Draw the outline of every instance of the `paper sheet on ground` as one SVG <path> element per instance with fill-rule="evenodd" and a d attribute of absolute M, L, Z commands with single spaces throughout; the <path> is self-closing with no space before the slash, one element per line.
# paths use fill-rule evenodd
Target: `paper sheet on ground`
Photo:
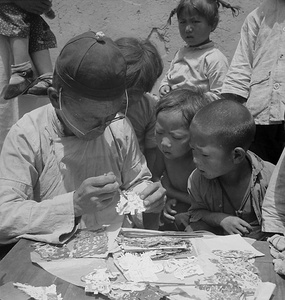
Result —
<path fill-rule="evenodd" d="M 199 290 L 195 288 L 185 286 L 177 288 L 169 287 L 161 287 L 162 290 L 170 294 L 172 300 L 207 300 L 208 296 L 206 291 Z M 246 300 L 270 300 L 276 285 L 270 282 L 262 282 L 258 287 L 254 296 L 247 296 Z"/>
<path fill-rule="evenodd" d="M 265 255 L 261 252 L 257 250 L 247 242 L 238 234 L 234 235 L 222 236 L 214 236 L 210 238 L 198 238 L 192 239 L 192 243 L 195 250 L 198 255 L 203 254 L 211 253 L 214 250 L 219 250 L 228 251 L 232 250 L 249 251 L 253 253 L 256 257 L 264 256 Z"/>
<path fill-rule="evenodd" d="M 106 259 L 94 258 L 72 258 L 60 259 L 52 261 L 47 261 L 40 259 L 40 256 L 33 252 L 31 252 L 31 259 L 33 263 L 37 263 L 39 265 L 48 272 L 66 281 L 78 286 L 85 286 L 84 282 L 81 281 L 81 277 L 91 272 L 97 268 L 106 268 L 107 263 Z M 108 242 L 108 250 L 112 251 L 115 244 L 116 246 L 115 240 L 118 234 L 122 224 L 112 224 L 107 228 Z"/>

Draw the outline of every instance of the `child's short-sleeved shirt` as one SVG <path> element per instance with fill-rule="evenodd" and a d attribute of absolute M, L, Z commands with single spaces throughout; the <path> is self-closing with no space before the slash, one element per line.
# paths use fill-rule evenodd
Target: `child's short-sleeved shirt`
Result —
<path fill-rule="evenodd" d="M 224 210 L 223 203 L 228 200 L 224 194 L 218 179 L 216 178 L 210 180 L 206 178 L 196 169 L 190 176 L 188 180 L 188 193 L 189 191 L 191 205 L 189 210 L 190 216 L 190 223 L 198 221 L 211 212 L 215 212 L 228 213 Z M 250 185 L 250 196 L 252 203 L 252 207 L 260 228 L 262 221 L 262 216 L 261 209 L 263 201 L 274 167 L 274 165 L 269 162 L 264 161 L 252 152 L 248 151 L 247 156 L 252 166 L 252 179 Z"/>
<path fill-rule="evenodd" d="M 171 63 L 170 67 L 160 85 L 160 89 L 164 85 L 169 85 L 173 89 L 180 88 L 178 87 L 186 88 L 190 86 L 199 86 L 205 90 L 220 95 L 223 82 L 228 69 L 228 62 L 226 57 L 220 50 L 215 47 L 212 41 L 208 43 L 197 47 L 185 46 L 179 49 Z"/>

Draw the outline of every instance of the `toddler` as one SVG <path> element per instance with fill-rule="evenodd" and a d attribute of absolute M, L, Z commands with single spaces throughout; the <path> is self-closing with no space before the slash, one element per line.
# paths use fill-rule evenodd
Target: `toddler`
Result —
<path fill-rule="evenodd" d="M 255 124 L 252 116 L 246 107 L 235 101 L 227 100 L 217 100 L 202 108 L 194 117 L 190 126 L 190 144 L 193 154 L 193 159 L 197 168 L 190 176 L 188 182 L 188 188 L 191 206 L 189 210 L 190 224 L 186 229 L 187 231 L 198 230 L 206 230 L 218 234 L 238 234 L 260 240 L 265 237 L 265 233 L 261 232 L 262 218 L 261 206 L 273 170 L 275 165 L 263 160 L 248 150 L 255 133 Z"/>
<path fill-rule="evenodd" d="M 41 16 L 24 11 L 20 6 L 11 3 L 0 4 L 0 34 L 9 37 L 10 44 L 14 59 L 14 65 L 11 66 L 11 75 L 9 83 L 2 90 L 1 95 L 6 101 L 20 95 L 26 93 L 38 95 L 47 95 L 47 90 L 52 84 L 52 74 L 53 68 L 48 48 L 56 48 L 56 39 L 54 35 L 51 31 L 48 25 Z M 50 18 L 54 18 L 55 15 L 52 9 L 44 14 Z M 39 78 L 35 78 L 32 68 L 32 63 Z"/>
<path fill-rule="evenodd" d="M 155 106 L 157 102 L 156 98 L 149 92 L 151 92 L 156 81 L 161 74 L 163 69 L 163 65 L 161 57 L 156 47 L 148 39 L 142 40 L 132 37 L 123 37 L 115 41 L 127 63 L 127 71 L 126 80 L 129 102 L 129 106 L 127 110 L 127 116 L 130 120 L 135 131 L 139 144 L 141 152 L 142 151 L 146 158 L 149 169 L 152 171 L 155 158 L 156 147 L 155 132 Z M 125 105 L 122 110 L 123 112 L 125 109 Z"/>
<path fill-rule="evenodd" d="M 195 167 L 193 160 L 192 152 L 189 145 L 190 138 L 189 133 L 189 126 L 192 119 L 196 112 L 202 107 L 211 102 L 210 97 L 198 89 L 186 89 L 178 88 L 163 96 L 159 101 L 157 105 L 156 115 L 157 119 L 156 124 L 156 138 L 159 150 L 157 154 L 156 162 L 153 172 L 153 179 L 157 181 L 161 179 L 163 185 L 167 192 L 167 199 L 162 218 L 163 224 L 160 229 L 163 230 L 184 230 L 185 226 L 184 217 L 190 206 L 189 196 L 187 192 L 187 179 Z"/>
<path fill-rule="evenodd" d="M 217 27 L 219 19 L 219 8 L 220 4 L 225 7 L 230 8 L 236 14 L 239 8 L 231 6 L 223 1 L 217 0 L 181 0 L 177 7 L 171 13 L 169 19 L 169 24 L 173 15 L 176 14 L 178 19 L 180 36 L 185 41 L 186 45 L 179 49 L 171 63 L 169 69 L 161 83 L 159 91 L 161 97 L 171 90 L 179 87 L 198 86 L 218 96 L 221 91 L 222 84 L 228 68 L 228 64 L 227 59 L 221 51 L 216 48 L 210 38 L 210 34 Z"/>

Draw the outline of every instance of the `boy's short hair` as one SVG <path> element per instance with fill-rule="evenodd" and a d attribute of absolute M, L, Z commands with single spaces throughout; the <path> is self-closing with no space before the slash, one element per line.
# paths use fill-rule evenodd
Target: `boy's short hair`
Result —
<path fill-rule="evenodd" d="M 237 147 L 241 147 L 245 150 L 248 150 L 255 136 L 255 122 L 249 110 L 243 105 L 236 101 L 232 100 L 220 99 L 222 100 L 217 100 L 202 108 L 193 118 L 191 125 L 198 129 L 198 131 L 202 132 L 212 138 L 216 139 L 218 145 L 223 147 L 226 150 L 231 151 Z"/>
<path fill-rule="evenodd" d="M 212 101 L 210 97 L 201 89 L 197 87 L 180 88 L 173 90 L 161 97 L 157 104 L 156 109 L 156 118 L 160 112 L 174 112 L 181 111 L 186 128 L 188 129 L 191 122 L 195 114 L 203 107 L 207 105 Z"/>
<path fill-rule="evenodd" d="M 116 45 L 111 39 L 107 37 L 101 32 L 96 32 L 88 31 L 69 40 L 60 52 L 55 64 L 55 75 L 62 85 L 85 97 L 90 99 L 107 101 L 119 99 L 124 94 L 126 87 L 126 63 L 122 54 Z"/>
<path fill-rule="evenodd" d="M 155 83 L 162 73 L 163 69 L 163 63 L 160 55 L 156 47 L 148 39 L 142 40 L 132 37 L 123 37 L 116 40 L 115 42 L 118 47 L 123 55 L 126 61 L 127 65 L 127 76 L 126 78 L 127 88 L 131 88 L 134 87 L 140 89 L 145 92 L 151 92 L 152 89 Z"/>

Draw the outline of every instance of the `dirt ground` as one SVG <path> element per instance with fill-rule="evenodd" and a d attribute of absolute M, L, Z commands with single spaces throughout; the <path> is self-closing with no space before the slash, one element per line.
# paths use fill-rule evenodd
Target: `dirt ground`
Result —
<path fill-rule="evenodd" d="M 58 40 L 58 48 L 50 50 L 53 64 L 60 50 L 69 39 L 88 30 L 99 31 L 103 31 L 107 35 L 114 39 L 125 36 L 131 36 L 143 39 L 148 38 L 155 43 L 163 59 L 164 65 L 164 71 L 162 75 L 158 80 L 152 92 L 157 94 L 159 85 L 162 78 L 169 67 L 170 62 L 173 58 L 175 53 L 184 43 L 179 34 L 176 16 L 173 17 L 172 23 L 168 28 L 164 29 L 171 10 L 177 6 L 179 0 L 70 0 L 53 0 L 53 8 L 56 13 L 56 18 L 52 20 L 46 19 Z M 240 28 L 247 14 L 260 4 L 261 0 L 226 0 L 230 3 L 241 7 L 240 13 L 237 17 L 233 17 L 230 10 L 220 8 L 220 22 L 217 28 L 211 35 L 211 39 L 215 42 L 217 46 L 227 57 L 230 63 L 239 39 Z M 0 101 L 0 123 L 4 125 L 0 129 L 0 149 L 1 149 L 3 141 L 10 127 L 20 118 L 26 113 L 37 107 L 50 103 L 48 97 L 37 97 L 24 95 L 9 101 Z M 0 90 L 7 77 L 2 78 L 0 68 Z"/>
<path fill-rule="evenodd" d="M 164 63 L 164 71 L 162 75 L 168 70 L 169 64 L 178 48 L 184 44 L 179 34 L 176 17 L 172 17 L 172 23 L 167 29 L 163 29 L 164 26 L 172 9 L 176 7 L 178 1 L 164 0 L 61 0 L 53 0 L 53 7 L 56 13 L 56 19 L 47 21 L 58 39 L 58 48 L 50 50 L 53 62 L 54 62 L 60 50 L 65 43 L 74 36 L 88 30 L 98 31 L 102 31 L 114 39 L 124 36 L 131 36 L 143 39 L 149 37 L 157 46 L 162 56 Z M 211 35 L 212 40 L 216 43 L 218 48 L 225 54 L 230 62 L 239 39 L 240 28 L 247 14 L 260 4 L 261 0 L 227 0 L 233 5 L 239 5 L 241 9 L 240 13 L 237 17 L 233 17 L 230 10 L 220 8 L 220 22 L 217 28 Z M 153 91 L 156 94 L 160 79 L 159 79 Z"/>

